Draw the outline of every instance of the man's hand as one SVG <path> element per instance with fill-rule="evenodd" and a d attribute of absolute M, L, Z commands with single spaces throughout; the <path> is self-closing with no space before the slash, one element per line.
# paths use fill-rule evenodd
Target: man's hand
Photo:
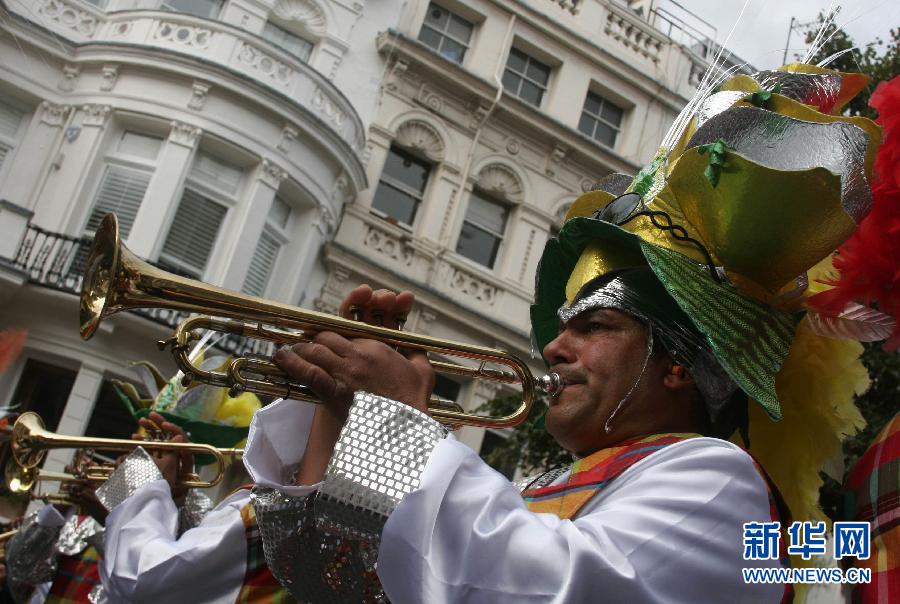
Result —
<path fill-rule="evenodd" d="M 331 332 L 321 332 L 311 342 L 284 348 L 275 354 L 275 362 L 293 378 L 307 385 L 324 403 L 317 407 L 305 455 L 298 470 L 296 483 L 302 485 L 312 484 L 320 481 L 346 418 L 355 390 L 363 390 L 398 400 L 424 410 L 434 384 L 434 372 L 423 353 L 404 355 L 378 341 L 362 339 L 350 340 Z M 414 295 L 410 292 L 393 293 L 387 290 L 374 291 L 367 285 L 361 285 L 350 292 L 340 305 L 339 314 L 345 318 L 353 318 L 371 324 L 397 329 L 404 322 L 414 303 Z"/>
<path fill-rule="evenodd" d="M 69 481 L 62 485 L 62 490 L 65 492 L 75 505 L 81 508 L 101 524 L 105 526 L 105 522 L 109 512 L 105 506 L 100 502 L 95 493 L 95 488 L 89 481 L 78 479 L 79 480 Z"/>
<path fill-rule="evenodd" d="M 193 458 L 191 453 L 185 452 L 154 451 L 150 452 L 164 478 L 169 484 L 172 491 L 173 499 L 180 505 L 187 491 L 187 487 L 179 486 L 179 482 L 189 479 L 193 472 Z M 168 421 L 157 412 L 150 412 L 147 417 L 139 420 L 140 427 L 145 429 L 148 434 L 155 435 L 160 435 L 165 442 L 178 443 L 190 442 L 184 430 L 175 424 Z M 131 437 L 135 440 L 145 440 L 142 436 L 134 433 Z"/>
<path fill-rule="evenodd" d="M 358 339 L 350 340 L 328 331 L 316 335 L 313 341 L 283 348 L 276 353 L 274 361 L 293 378 L 307 385 L 337 417 L 346 418 L 355 391 L 362 390 L 403 402 L 424 411 L 434 383 L 434 373 L 424 354 L 419 352 L 399 352 L 376 340 Z M 340 306 L 340 315 L 348 319 L 355 313 L 362 322 L 397 329 L 406 318 L 415 300 L 411 292 L 396 293 L 386 290 L 373 291 L 368 285 L 361 285 L 350 292 Z"/>

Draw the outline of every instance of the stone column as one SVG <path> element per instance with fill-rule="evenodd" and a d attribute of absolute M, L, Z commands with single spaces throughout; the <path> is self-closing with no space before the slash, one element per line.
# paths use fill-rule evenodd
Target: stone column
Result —
<path fill-rule="evenodd" d="M 62 142 L 63 128 L 71 112 L 71 106 L 54 104 L 44 100 L 38 107 L 22 139 L 18 144 L 7 173 L 16 177 L 6 178 L 0 193 L 0 199 L 5 199 L 15 204 L 29 209 L 33 208 L 42 184 L 47 177 Z"/>
<path fill-rule="evenodd" d="M 200 128 L 173 120 L 167 141 L 160 152 L 156 169 L 149 183 L 142 202 L 127 240 L 127 246 L 139 256 L 153 259 L 161 247 L 168 229 L 168 222 L 175 212 L 184 181 L 189 171 L 193 154 L 202 131 Z"/>
<path fill-rule="evenodd" d="M 103 382 L 103 369 L 82 363 L 70 393 L 56 432 L 61 434 L 72 435 L 83 435 L 87 428 L 99 393 Z M 72 457 L 72 451 L 68 449 L 49 451 L 44 467 L 47 471 L 62 472 Z"/>
<path fill-rule="evenodd" d="M 77 108 L 76 113 L 63 133 L 63 140 L 51 162 L 51 168 L 34 208 L 35 214 L 33 223 L 51 231 L 64 232 L 77 205 L 72 203 L 73 196 L 81 193 L 88 174 L 102 143 L 102 138 L 112 110 L 111 105 L 87 104 Z"/>
<path fill-rule="evenodd" d="M 239 291 L 242 287 L 259 239 L 264 227 L 269 211 L 282 181 L 288 177 L 288 173 L 270 159 L 264 158 L 258 168 L 255 181 L 250 188 L 247 202 L 239 205 L 234 211 L 238 213 L 234 221 L 238 228 L 237 236 L 230 239 L 228 248 L 222 251 L 220 262 L 225 266 L 222 287 Z"/>

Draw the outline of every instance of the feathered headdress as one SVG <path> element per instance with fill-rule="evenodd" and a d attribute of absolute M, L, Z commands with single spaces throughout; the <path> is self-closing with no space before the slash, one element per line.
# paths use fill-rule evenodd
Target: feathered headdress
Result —
<path fill-rule="evenodd" d="M 843 107 L 868 82 L 866 77 L 800 63 L 749 75 L 728 74 L 719 82 L 708 78 L 668 132 L 654 160 L 634 177 L 613 174 L 573 203 L 559 237 L 547 243 L 538 272 L 532 321 L 536 342 L 543 348 L 556 334 L 559 308 L 571 304 L 583 286 L 600 276 L 631 268 L 649 268 L 697 331 L 720 369 L 737 389 L 737 398 L 750 399 L 749 432 L 751 451 L 778 485 L 796 520 L 823 518 L 818 505 L 819 471 L 842 472 L 833 462 L 841 457 L 841 440 L 864 425 L 852 398 L 868 387 L 867 373 L 860 362 L 861 340 L 885 339 L 896 327 L 892 318 L 881 311 L 897 312 L 897 297 L 889 301 L 874 277 L 859 277 L 841 299 L 837 296 L 848 270 L 843 268 L 837 289 L 824 293 L 834 251 L 861 227 L 873 205 L 872 178 L 882 130 L 868 118 L 840 116 Z M 863 304 L 877 298 L 881 310 L 846 303 L 857 296 Z M 810 305 L 811 294 L 825 296 L 830 306 Z M 842 250 L 837 264 L 863 254 Z M 713 415 L 725 403 L 705 401 Z M 892 240 L 896 268 L 897 235 Z M 861 280 L 868 295 L 858 295 Z M 705 373 L 701 364 L 690 370 Z"/>

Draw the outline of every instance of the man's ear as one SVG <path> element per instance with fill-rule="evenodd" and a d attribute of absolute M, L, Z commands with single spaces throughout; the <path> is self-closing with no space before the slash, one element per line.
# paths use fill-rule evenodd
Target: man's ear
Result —
<path fill-rule="evenodd" d="M 673 362 L 668 372 L 663 379 L 663 386 L 674 391 L 683 391 L 686 389 L 695 387 L 695 382 L 693 378 L 683 365 Z"/>

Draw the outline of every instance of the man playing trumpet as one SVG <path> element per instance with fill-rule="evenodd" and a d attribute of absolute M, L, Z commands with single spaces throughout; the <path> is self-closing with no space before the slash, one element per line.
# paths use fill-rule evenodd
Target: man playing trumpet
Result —
<path fill-rule="evenodd" d="M 256 413 L 244 460 L 258 486 L 255 502 L 270 568 L 298 599 L 307 601 L 480 602 L 620 602 L 777 601 L 791 596 L 783 584 L 746 582 L 742 569 L 774 569 L 786 564 L 788 508 L 798 520 L 819 520 L 817 473 L 840 447 L 840 437 L 859 421 L 851 396 L 866 384 L 857 342 L 831 339 L 826 319 L 808 301 L 808 286 L 869 208 L 868 188 L 843 187 L 842 183 L 868 183 L 880 133 L 868 119 L 839 117 L 842 104 L 858 90 L 860 79 L 801 64 L 724 83 L 720 94 L 702 93 L 666 139 L 657 158 L 635 178 L 610 177 L 574 203 L 558 238 L 545 247 L 539 271 L 531 322 L 545 361 L 565 386 L 550 399 L 546 429 L 578 461 L 516 488 L 450 436 L 426 411 L 435 376 L 423 353 L 398 351 L 381 342 L 321 332 L 312 341 L 278 351 L 275 362 L 322 399 L 319 408 L 283 400 Z M 351 292 L 341 308 L 356 305 L 394 327 L 410 309 L 411 295 L 360 288 Z M 774 526 L 776 547 L 756 549 L 746 532 Z M 837 130 L 853 145 L 832 150 Z M 820 98 L 826 80 L 839 85 Z M 821 165 L 833 153 L 842 159 Z"/>

